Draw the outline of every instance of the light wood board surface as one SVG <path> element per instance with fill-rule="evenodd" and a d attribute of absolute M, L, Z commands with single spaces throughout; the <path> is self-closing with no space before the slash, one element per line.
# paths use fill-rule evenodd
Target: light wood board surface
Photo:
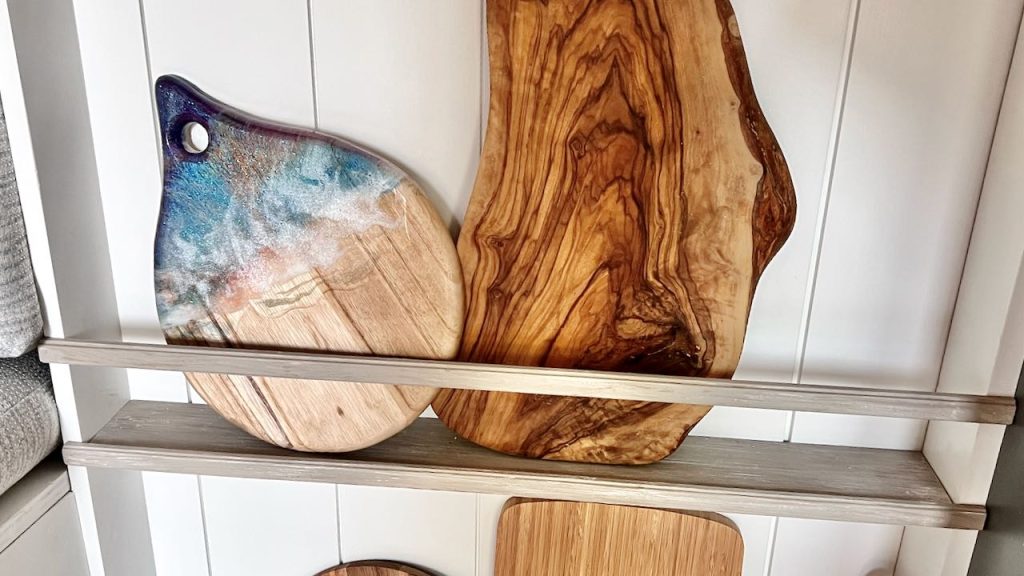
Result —
<path fill-rule="evenodd" d="M 752 294 L 762 272 L 789 234 L 795 221 L 795 196 L 787 165 L 754 97 L 737 24 L 728 0 L 493 1 L 487 7 L 491 87 L 489 121 L 481 166 L 458 243 L 466 283 L 467 318 L 460 356 L 469 361 L 730 378 L 739 361 Z M 438 416 L 462 437 L 503 452 L 539 458 L 633 464 L 652 462 L 669 455 L 710 408 L 705 405 L 663 404 L 444 390 L 433 404 Z"/>
<path fill-rule="evenodd" d="M 719 515 L 700 515 L 666 510 L 574 502 L 514 499 L 505 504 L 498 525 L 495 576 L 734 576 L 740 576 L 742 570 L 743 540 L 737 528 L 726 518 Z"/>
<path fill-rule="evenodd" d="M 463 317 L 461 277 L 449 232 L 417 185 L 391 163 L 338 139 L 270 124 L 226 107 L 178 77 L 161 77 L 156 88 L 164 148 L 164 192 L 156 243 L 156 284 L 158 309 L 168 343 L 361 353 L 426 358 L 448 358 L 456 352 Z M 190 372 L 187 378 L 204 399 L 230 421 L 267 442 L 302 451 L 347 451 L 371 445 L 398 432 L 418 416 L 437 392 L 432 388 L 220 375 Z M 190 122 L 200 124 L 209 135 L 209 148 L 184 140 Z"/>
<path fill-rule="evenodd" d="M 984 524 L 985 508 L 952 503 L 925 459 L 916 452 L 694 437 L 668 458 L 644 467 L 559 462 L 515 457 L 484 449 L 457 437 L 434 419 L 422 418 L 396 436 L 376 446 L 342 455 L 309 455 L 286 450 L 260 442 L 229 424 L 206 406 L 132 401 L 88 443 L 66 443 L 62 454 L 69 465 L 250 478 L 423 489 L 561 499 L 725 513 L 774 515 L 873 523 L 978 529 Z"/>
<path fill-rule="evenodd" d="M 390 561 L 361 561 L 349 563 L 321 572 L 316 576 L 431 576 L 430 574 L 417 568 Z"/>

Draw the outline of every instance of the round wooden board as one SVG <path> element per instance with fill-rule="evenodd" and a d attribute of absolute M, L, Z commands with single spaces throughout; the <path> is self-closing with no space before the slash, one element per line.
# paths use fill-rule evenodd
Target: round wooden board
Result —
<path fill-rule="evenodd" d="M 394 562 L 386 561 L 362 561 L 345 564 L 319 573 L 315 576 L 433 576 L 420 569 Z"/>
<path fill-rule="evenodd" d="M 463 293 L 460 265 L 448 230 L 419 187 L 393 164 L 353 145 L 323 134 L 282 127 L 230 109 L 178 77 L 161 77 L 156 86 L 165 161 L 163 197 L 155 247 L 155 276 L 158 310 L 168 343 L 446 359 L 456 355 L 463 320 Z M 365 448 L 395 434 L 419 416 L 437 393 L 434 388 L 188 373 L 188 381 L 211 406 L 230 421 L 267 442 L 302 451 L 339 452 Z M 207 132 L 209 144 L 205 150 L 184 138 L 197 123 Z"/>
<path fill-rule="evenodd" d="M 753 292 L 765 267 L 786 240 L 795 222 L 795 192 L 785 160 L 755 98 L 736 21 L 728 0 L 488 0 L 487 13 L 490 54 L 490 111 L 482 162 L 458 243 L 467 289 L 467 314 L 460 358 L 475 362 L 730 378 L 739 363 Z M 464 390 L 443 390 L 432 405 L 440 418 L 460 436 L 501 452 L 548 459 L 631 464 L 650 463 L 671 454 L 711 407 Z"/>

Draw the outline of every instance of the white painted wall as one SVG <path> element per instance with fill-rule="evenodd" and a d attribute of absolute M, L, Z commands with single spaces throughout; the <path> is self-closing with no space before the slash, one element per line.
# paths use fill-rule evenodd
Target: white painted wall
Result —
<path fill-rule="evenodd" d="M 946 392 L 1013 396 L 1024 359 L 1024 262 L 1024 229 L 1019 224 L 1024 209 L 1024 123 L 1024 29 L 1021 29 L 1004 96 L 966 263 L 937 388 Z M 1004 427 L 966 423 L 934 422 L 929 424 L 924 451 L 952 497 L 961 502 L 983 504 L 987 498 L 1004 433 Z M 956 576 L 964 573 L 969 565 L 975 541 L 975 533 L 908 527 L 897 571 L 900 576 Z"/>
<path fill-rule="evenodd" d="M 95 159 L 73 6 L 62 0 L 1 0 L 0 5 L 0 86 L 34 273 L 41 298 L 46 334 L 61 337 L 120 338 L 120 324 L 114 295 Z M 143 507 L 141 476 L 133 473 L 112 474 L 78 467 L 68 468 L 75 501 L 64 506 L 76 507 L 81 529 L 76 535 L 84 544 L 91 573 L 100 575 L 106 570 L 142 576 L 154 573 L 146 511 Z M 51 371 L 63 439 L 73 441 L 91 437 L 129 397 L 128 382 L 122 369 L 56 366 Z M 54 571 L 71 555 L 54 554 Z M 119 547 L 133 550 L 131 554 L 117 553 Z"/>
<path fill-rule="evenodd" d="M 81 529 L 74 496 L 69 494 L 62 498 L 9 546 L 0 552 L 0 574 L 14 576 L 90 576 Z"/>
<path fill-rule="evenodd" d="M 799 212 L 795 233 L 759 284 L 738 377 L 815 384 L 841 384 L 930 389 L 935 387 L 1023 0 L 734 0 L 758 95 L 785 153 L 796 181 Z M 480 142 L 486 78 L 481 0 L 75 0 L 74 6 L 105 237 L 105 241 L 120 331 L 128 340 L 161 341 L 152 292 L 152 243 L 160 193 L 160 170 L 151 89 L 154 78 L 167 72 L 184 75 L 213 95 L 257 115 L 343 135 L 392 157 L 420 180 L 456 226 L 471 188 Z M 487 575 L 493 560 L 493 537 L 500 497 L 153 474 L 142 475 L 158 575 L 307 574 L 337 561 L 384 555 L 437 568 L 449 576 Z M 892 527 L 737 516 L 745 538 L 747 576 L 878 575 L 892 573 L 904 530 Z M 919 449 L 924 427 L 914 422 L 718 408 L 699 426 L 699 434 Z M 195 401 L 180 375 L 130 371 L 127 379 L 134 398 Z M 70 312 L 88 304 L 70 302 Z"/>

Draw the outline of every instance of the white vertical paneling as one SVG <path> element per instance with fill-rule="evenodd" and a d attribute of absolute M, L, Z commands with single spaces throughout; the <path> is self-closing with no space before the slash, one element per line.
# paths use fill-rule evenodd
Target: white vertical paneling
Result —
<path fill-rule="evenodd" d="M 57 245 L 51 250 L 45 207 L 53 205 L 43 198 L 29 123 L 28 112 L 8 4 L 5 0 L 0 3 L 0 88 L 12 161 L 18 183 L 18 189 L 32 264 L 40 299 L 45 333 L 57 337 L 64 336 L 64 325 L 58 300 L 57 272 L 54 263 L 60 259 L 63 246 Z M 93 419 L 110 413 L 127 395 L 127 388 L 122 379 L 105 380 L 93 392 L 106 391 L 104 403 L 83 402 L 82 410 L 94 412 L 79 419 L 79 408 L 69 366 L 52 366 L 51 372 L 60 418 L 63 439 L 78 440 L 93 432 Z M 95 576 L 103 574 L 103 561 L 88 472 L 80 467 L 72 467 L 68 472 L 81 513 L 75 517 L 82 523 L 80 533 L 85 544 L 87 562 Z M 20 22 L 23 34 L 28 23 L 52 29 L 52 24 L 33 17 L 29 22 Z M 30 65 L 35 64 L 32 57 L 23 55 Z"/>
<path fill-rule="evenodd" d="M 160 186 L 160 160 L 150 95 L 151 91 L 140 3 L 136 0 L 118 0 L 100 5 L 78 2 L 76 11 L 95 153 L 96 168 L 103 206 L 112 273 L 122 335 L 127 340 L 164 343 L 159 327 L 152 288 L 153 268 L 153 245 Z M 187 393 L 182 376 L 177 373 L 132 370 L 128 372 L 132 398 L 171 401 L 186 401 Z"/>
<path fill-rule="evenodd" d="M 52 270 L 54 286 L 44 286 L 43 295 L 53 299 L 44 302 L 51 335 L 71 337 L 118 338 L 119 331 L 96 174 L 74 11 L 71 4 L 54 1 L 12 0 L 8 4 L 13 45 L 5 46 L 6 74 L 19 76 L 18 82 L 7 75 L 4 88 L 13 90 L 2 97 L 10 104 L 11 147 L 19 178 L 33 256 L 47 254 L 50 260 L 34 259 L 45 281 Z M 89 438 L 122 405 L 128 394 L 123 370 L 75 367 L 54 372 L 54 385 L 66 440 Z M 47 234 L 46 247 L 38 245 L 41 233 Z"/>
<path fill-rule="evenodd" d="M 857 524 L 787 518 L 781 518 L 778 525 L 777 544 L 785 542 L 790 545 L 776 547 L 772 564 L 771 574 L 778 576 L 889 576 L 893 574 L 903 528 L 898 526 Z"/>
<path fill-rule="evenodd" d="M 209 576 L 209 571 L 204 529 L 202 503 L 198 488 L 198 478 L 193 475 L 171 474 L 155 472 L 142 472 L 143 486 L 149 503 L 147 509 L 157 576 Z"/>
<path fill-rule="evenodd" d="M 1013 395 L 1024 357 L 1024 263 L 1024 228 L 1019 225 L 1024 209 L 1024 164 L 1020 161 L 1024 152 L 1024 27 L 1018 31 L 1016 53 L 1012 61 L 965 267 L 937 388 L 944 392 Z M 960 423 L 932 422 L 928 428 L 924 451 L 953 500 L 983 505 L 987 499 L 1004 433 L 1003 427 Z M 960 576 L 966 574 L 977 533 L 909 527 L 899 556 L 898 576 Z"/>
<path fill-rule="evenodd" d="M 797 193 L 797 220 L 793 233 L 762 276 L 753 300 L 743 352 L 735 377 L 741 379 L 795 382 L 803 311 L 832 129 L 850 14 L 850 0 L 786 0 L 779 2 L 736 0 L 734 4 L 757 97 L 786 157 Z M 717 407 L 695 429 L 693 434 L 771 440 L 784 440 L 788 412 Z"/>
<path fill-rule="evenodd" d="M 1021 3 L 992 0 L 972 3 L 862 0 L 831 186 L 803 358 L 802 382 L 901 387 L 929 390 L 935 387 L 985 164 Z M 864 525 L 831 525 L 782 519 L 778 527 L 773 575 L 817 573 L 862 575 L 876 569 L 887 575 L 895 565 L 902 531 Z M 801 442 L 852 444 L 896 448 L 919 448 L 923 440 L 924 423 L 888 419 L 797 413 L 791 439 Z M 857 563 L 867 557 L 873 565 Z"/>
<path fill-rule="evenodd" d="M 1024 210 L 1024 114 L 1024 31 L 1019 31 L 1017 51 L 1009 77 L 986 175 L 985 183 L 939 381 L 939 391 L 1013 396 L 1024 359 L 1024 254 L 1024 227 L 1019 225 Z M 925 451 L 953 497 L 964 501 L 985 503 L 1002 434 L 1002 427 L 935 422 L 930 426 Z"/>
<path fill-rule="evenodd" d="M 730 514 L 728 516 L 736 525 L 742 535 L 744 547 L 743 576 L 763 576 L 768 568 L 769 548 L 771 543 L 773 519 L 771 517 Z"/>
<path fill-rule="evenodd" d="M 1019 225 L 1024 209 L 1024 137 L 1024 27 L 1017 34 L 1017 48 L 1007 80 L 982 192 L 938 385 L 941 391 L 978 394 L 1014 395 L 1024 349 L 1024 325 L 1019 321 L 1024 315 L 1024 280 L 1019 273 L 1024 261 L 1024 227 Z M 1006 17 L 1012 19 L 1012 11 Z"/>
<path fill-rule="evenodd" d="M 850 415 L 835 415 L 823 413 L 796 413 L 791 441 L 799 443 L 803 443 L 854 446 L 866 446 L 888 449 L 918 449 L 924 441 L 925 423 L 901 419 Z"/>
<path fill-rule="evenodd" d="M 849 84 L 808 330 L 802 382 L 871 385 L 931 390 L 935 387 L 984 170 L 1020 12 L 1021 0 L 956 1 L 862 0 Z M 877 420 L 796 415 L 794 439 L 920 448 L 923 424 L 911 421 L 895 424 Z"/>
<path fill-rule="evenodd" d="M 312 0 L 313 30 L 318 111 L 320 128 L 369 147 L 403 167 L 425 188 L 444 220 L 454 223 L 461 220 L 473 185 L 480 150 L 481 93 L 481 0 L 350 0 L 345 2 Z"/>
<path fill-rule="evenodd" d="M 82 537 L 74 497 L 69 494 L 62 498 L 12 544 L 0 552 L 0 574 L 15 576 L 91 576 L 82 541 Z"/>
<path fill-rule="evenodd" d="M 154 79 L 165 74 L 178 74 L 190 80 L 204 91 L 232 106 L 261 117 L 308 128 L 314 126 L 314 109 L 306 1 L 302 0 L 220 0 L 213 2 L 198 0 L 143 0 L 152 75 Z"/>
<path fill-rule="evenodd" d="M 504 504 L 511 497 L 499 495 L 486 495 L 480 494 L 477 499 L 477 512 L 476 527 L 477 533 L 476 556 L 477 565 L 476 576 L 493 576 L 494 568 L 496 553 L 497 527 Z"/>
<path fill-rule="evenodd" d="M 160 198 L 161 176 L 158 140 L 151 97 L 151 83 L 141 7 L 139 0 L 119 0 L 101 5 L 89 2 L 76 2 L 76 14 L 95 155 L 120 326 L 124 339 L 163 343 L 155 306 L 153 290 L 153 241 Z M 205 576 L 207 572 L 206 547 L 196 477 L 142 473 L 141 479 L 153 551 L 153 568 L 158 576 Z M 133 370 L 127 372 L 132 398 L 187 402 L 187 389 L 181 373 Z"/>
<path fill-rule="evenodd" d="M 96 169 L 74 5 L 70 2 L 51 0 L 12 0 L 3 5 L 3 97 L 8 117 L 9 133 L 35 270 L 40 280 L 48 334 L 113 339 L 120 335 Z M 81 534 L 85 541 L 90 569 L 98 576 L 106 571 L 145 575 L 153 572 L 139 475 L 75 469 L 69 471 L 76 498 L 81 504 Z M 123 370 L 57 366 L 52 372 L 64 440 L 88 439 L 123 404 L 129 393 Z M 132 547 L 129 551 L 116 548 L 121 541 Z"/>
<path fill-rule="evenodd" d="M 337 518 L 333 485 L 263 480 L 245 480 L 202 476 L 201 483 L 204 500 L 211 576 L 308 576 L 339 563 Z"/>
<path fill-rule="evenodd" d="M 956 530 L 910 526 L 905 529 L 894 576 L 967 576 L 978 535 L 978 531 Z"/>
<path fill-rule="evenodd" d="M 743 378 L 788 382 L 793 379 L 804 298 L 836 104 L 850 15 L 850 0 L 787 0 L 767 3 L 756 0 L 735 0 L 734 4 L 758 100 L 781 146 L 792 175 L 797 195 L 797 221 L 793 232 L 782 249 L 765 271 L 756 291 L 740 367 Z"/>
<path fill-rule="evenodd" d="M 421 566 L 433 572 L 447 576 L 473 576 L 476 572 L 475 548 L 477 543 L 477 497 L 473 494 L 356 486 L 338 486 L 340 517 L 341 558 L 346 562 L 367 559 L 388 559 Z"/>

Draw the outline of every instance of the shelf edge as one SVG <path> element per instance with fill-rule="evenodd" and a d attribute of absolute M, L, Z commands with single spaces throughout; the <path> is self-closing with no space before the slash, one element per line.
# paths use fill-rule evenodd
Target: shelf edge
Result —
<path fill-rule="evenodd" d="M 916 419 L 968 422 L 1007 425 L 1013 422 L 1016 406 L 1014 398 L 900 390 L 831 386 L 805 385 L 563 369 L 311 353 L 132 343 L 118 343 L 50 338 L 39 345 L 40 359 L 50 363 L 173 371 L 189 371 L 271 377 L 282 377 L 528 393 L 538 393 L 655 402 L 682 403 Z"/>

